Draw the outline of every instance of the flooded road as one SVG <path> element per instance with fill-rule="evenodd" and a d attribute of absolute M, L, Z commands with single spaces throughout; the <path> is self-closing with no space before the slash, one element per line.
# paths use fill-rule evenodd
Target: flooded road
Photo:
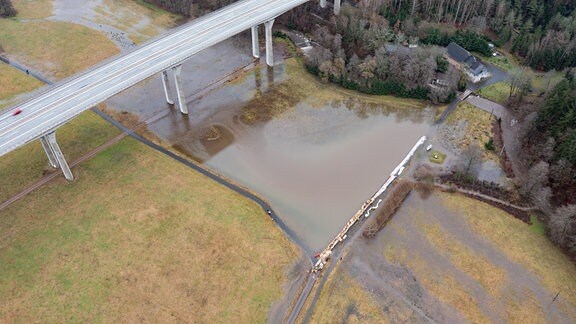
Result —
<path fill-rule="evenodd" d="M 135 113 L 144 120 L 159 112 L 171 109 L 167 115 L 149 126 L 149 130 L 180 151 L 253 191 L 269 201 L 284 222 L 315 250 L 321 250 L 332 239 L 366 199 L 372 195 L 418 139 L 429 130 L 436 110 L 429 108 L 400 108 L 354 97 L 333 87 L 319 83 L 309 76 L 297 62 L 293 61 L 288 64 L 279 64 L 272 69 L 259 66 L 238 79 L 197 98 L 190 95 L 198 90 L 194 80 L 194 69 L 208 62 L 190 63 L 190 73 L 184 73 L 188 107 L 191 115 L 183 116 L 173 107 L 169 108 L 164 102 L 160 80 L 150 80 L 147 85 L 134 88 L 112 99 L 108 104 L 116 109 Z M 241 57 L 234 62 L 239 66 L 248 61 Z M 229 42 L 219 45 L 234 48 Z M 217 79 L 216 73 L 208 78 Z"/>

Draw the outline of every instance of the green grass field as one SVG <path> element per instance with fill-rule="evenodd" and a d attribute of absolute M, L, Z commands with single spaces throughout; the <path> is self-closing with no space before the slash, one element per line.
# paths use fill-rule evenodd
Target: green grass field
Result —
<path fill-rule="evenodd" d="M 510 90 L 510 84 L 506 82 L 499 82 L 490 85 L 477 91 L 477 93 L 483 97 L 495 102 L 502 104 L 506 103 L 508 99 Z"/>
<path fill-rule="evenodd" d="M 536 216 L 537 215 L 532 214 L 530 217 L 531 222 L 532 222 L 531 228 L 533 232 L 538 234 L 545 235 L 546 229 L 546 227 L 544 223 L 539 220 Z"/>
<path fill-rule="evenodd" d="M 0 192 L 0 203 L 21 191 L 26 187 L 43 177 L 44 173 L 53 170 L 50 166 L 39 141 L 35 141 L 1 157 L 0 158 L 0 179 L 2 179 L 2 184 Z M 91 111 L 87 111 L 57 130 L 56 135 L 60 146 L 69 163 L 102 144 L 120 133 L 120 131 Z"/>
<path fill-rule="evenodd" d="M 482 59 L 493 65 L 507 72 L 510 72 L 519 67 L 520 67 L 520 64 L 514 56 L 504 51 L 500 50 L 500 53 L 504 55 L 485 57 Z"/>
<path fill-rule="evenodd" d="M 131 139 L 125 139 L 76 168 L 78 180 L 70 184 L 61 178 L 48 184 L 0 213 L 0 322 L 138 322 L 263 322 L 273 301 L 281 298 L 286 268 L 298 258 L 297 249 L 256 204 L 165 156 Z"/>

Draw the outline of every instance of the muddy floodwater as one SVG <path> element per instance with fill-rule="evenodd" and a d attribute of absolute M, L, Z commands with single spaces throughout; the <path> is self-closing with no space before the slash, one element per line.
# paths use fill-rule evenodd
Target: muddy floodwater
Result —
<path fill-rule="evenodd" d="M 220 86 L 198 97 L 198 89 L 191 91 L 187 99 L 190 116 L 182 116 L 175 107 L 169 108 L 163 100 L 162 86 L 159 79 L 150 80 L 147 84 L 130 90 L 110 101 L 109 105 L 118 109 L 137 113 L 142 120 L 157 114 L 163 116 L 149 126 L 149 130 L 178 150 L 253 191 L 268 200 L 285 223 L 295 231 L 312 250 L 321 250 L 332 239 L 368 197 L 373 194 L 419 138 L 428 132 L 435 112 L 432 108 L 397 108 L 356 98 L 335 88 L 305 91 L 310 80 L 293 79 L 285 64 L 279 64 L 272 69 L 261 66 L 251 69 L 238 79 Z M 237 59 L 237 65 L 249 64 L 249 60 Z M 194 73 L 184 73 L 184 77 L 193 79 Z M 194 89 L 193 80 L 184 82 Z"/>

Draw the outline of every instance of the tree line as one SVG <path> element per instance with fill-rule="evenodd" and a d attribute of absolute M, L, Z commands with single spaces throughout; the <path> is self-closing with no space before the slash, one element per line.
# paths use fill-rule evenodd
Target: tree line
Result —
<path fill-rule="evenodd" d="M 548 95 L 546 99 L 524 118 L 525 122 L 523 140 L 523 159 L 529 163 L 528 174 L 519 191 L 530 200 L 549 217 L 548 227 L 552 240 L 576 254 L 576 81 L 572 73 L 568 72 L 565 77 Z"/>
<path fill-rule="evenodd" d="M 212 11 L 223 7 L 232 3 L 237 0 L 144 0 L 147 2 L 151 3 L 167 10 L 171 12 L 190 17 L 200 13 L 200 11 Z"/>
<path fill-rule="evenodd" d="M 15 16 L 17 12 L 16 11 L 13 6 L 11 2 L 11 0 L 0 0 L 0 17 L 10 17 Z"/>
<path fill-rule="evenodd" d="M 306 65 L 309 71 L 320 76 L 323 80 L 337 83 L 347 88 L 372 94 L 391 95 L 421 99 L 429 99 L 436 103 L 451 101 L 454 96 L 461 77 L 460 71 L 448 64 L 443 55 L 443 49 L 435 46 L 417 47 L 409 46 L 417 43 L 417 39 L 407 37 L 404 33 L 395 31 L 382 16 L 345 6 L 339 15 L 326 14 L 326 19 L 323 24 L 311 25 L 309 20 L 299 20 L 299 15 L 288 15 L 283 22 L 294 27 L 311 33 L 313 39 L 317 44 L 306 57 Z"/>
<path fill-rule="evenodd" d="M 508 46 L 512 52 L 524 58 L 526 64 L 536 69 L 547 71 L 553 69 L 561 70 L 567 67 L 576 66 L 576 1 L 568 0 L 358 0 L 358 4 L 363 10 L 376 12 L 390 21 L 391 25 L 398 25 L 409 34 L 414 33 L 414 26 L 422 25 L 426 26 L 427 22 L 448 24 L 473 30 L 481 34 L 488 32 L 498 46 Z"/>

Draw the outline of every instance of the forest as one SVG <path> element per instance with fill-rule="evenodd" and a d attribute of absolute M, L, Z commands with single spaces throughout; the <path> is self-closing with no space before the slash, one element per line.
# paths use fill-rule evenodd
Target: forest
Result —
<path fill-rule="evenodd" d="M 449 25 L 475 31 L 488 37 L 499 46 L 509 47 L 513 53 L 523 58 L 526 65 L 536 69 L 546 71 L 552 69 L 562 70 L 563 68 L 576 66 L 576 1 L 570 0 L 359 0 L 358 5 L 366 11 L 377 12 L 390 22 L 391 27 L 399 24 L 407 35 L 425 38 L 434 33 L 439 33 L 439 24 Z"/>
<path fill-rule="evenodd" d="M 521 194 L 531 201 L 550 218 L 548 224 L 551 238 L 557 243 L 576 254 L 576 86 L 576 81 L 573 74 L 570 70 L 566 76 L 547 96 L 542 102 L 527 110 L 528 114 L 524 117 L 523 154 L 521 158 L 528 162 L 530 167 L 525 180 L 520 189 Z"/>

